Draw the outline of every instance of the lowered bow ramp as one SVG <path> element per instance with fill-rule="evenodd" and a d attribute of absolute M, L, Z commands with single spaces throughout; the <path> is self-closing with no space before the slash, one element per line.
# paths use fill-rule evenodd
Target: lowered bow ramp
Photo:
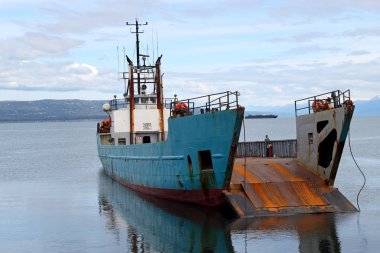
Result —
<path fill-rule="evenodd" d="M 346 212 L 354 212 L 358 210 L 336 189 L 330 186 L 323 180 L 298 162 L 293 158 L 247 158 L 246 166 L 244 166 L 244 159 L 236 159 L 231 182 L 230 189 L 224 192 L 227 201 L 239 217 L 278 215 L 285 215 L 303 213 Z"/>
<path fill-rule="evenodd" d="M 248 158 L 246 164 L 243 159 L 237 159 L 234 170 L 229 190 L 225 192 L 226 198 L 239 217 L 250 216 L 307 213 L 338 212 L 354 212 L 358 210 L 333 186 L 335 180 L 351 120 L 355 107 L 352 103 L 349 90 L 343 92 L 337 90 L 330 92 L 295 101 L 295 106 L 297 133 L 297 158 Z"/>

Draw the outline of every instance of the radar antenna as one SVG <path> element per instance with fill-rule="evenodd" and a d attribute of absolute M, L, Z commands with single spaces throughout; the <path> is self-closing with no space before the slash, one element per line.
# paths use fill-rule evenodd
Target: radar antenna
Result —
<path fill-rule="evenodd" d="M 144 31 L 139 31 L 139 27 L 144 25 L 148 25 L 148 22 L 143 23 L 139 23 L 137 18 L 135 22 L 136 23 L 132 23 L 126 22 L 127 27 L 128 26 L 135 26 L 135 31 L 131 31 L 131 33 L 135 33 L 136 35 L 136 48 L 137 52 L 136 56 L 137 60 L 137 70 L 138 88 L 138 94 L 140 94 L 140 58 L 141 54 L 140 56 L 139 46 L 140 41 L 139 40 L 139 35 L 140 33 L 144 33 Z"/>

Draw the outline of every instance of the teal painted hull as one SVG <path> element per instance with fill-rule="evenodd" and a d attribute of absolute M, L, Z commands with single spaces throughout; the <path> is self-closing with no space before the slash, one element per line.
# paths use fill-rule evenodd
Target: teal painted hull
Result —
<path fill-rule="evenodd" d="M 163 142 L 122 146 L 101 145 L 98 136 L 98 152 L 105 172 L 120 183 L 141 192 L 171 199 L 208 205 L 217 205 L 223 202 L 222 190 L 228 187 L 230 182 L 244 111 L 243 106 L 237 109 L 221 111 L 169 119 L 168 124 L 169 128 L 167 140 Z"/>

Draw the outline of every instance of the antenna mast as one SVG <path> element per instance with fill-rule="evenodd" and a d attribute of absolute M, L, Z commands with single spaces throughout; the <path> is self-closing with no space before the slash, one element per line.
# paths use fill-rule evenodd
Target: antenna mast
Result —
<path fill-rule="evenodd" d="M 132 23 L 126 22 L 126 25 L 131 26 L 135 26 L 135 32 L 131 31 L 131 33 L 135 33 L 136 35 L 136 48 L 137 52 L 136 56 L 137 60 L 137 69 L 138 89 L 138 94 L 140 94 L 140 59 L 139 42 L 140 44 L 139 38 L 139 34 L 145 32 L 143 31 L 139 31 L 139 27 L 144 25 L 148 25 L 148 22 L 143 23 L 139 23 L 137 19 L 136 19 L 135 23 Z"/>

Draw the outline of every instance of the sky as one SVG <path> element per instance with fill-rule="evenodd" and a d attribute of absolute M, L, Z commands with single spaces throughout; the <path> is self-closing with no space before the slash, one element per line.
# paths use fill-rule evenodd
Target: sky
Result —
<path fill-rule="evenodd" d="M 291 104 L 295 100 L 335 90 L 350 89 L 353 100 L 368 100 L 380 95 L 380 0 L 320 0 L 316 1 L 282 0 L 95 0 L 60 1 L 56 0 L 0 0 L 0 100 L 79 99 L 92 99 L 109 100 L 115 94 L 122 98 L 125 84 L 117 78 L 124 67 L 124 52 L 135 62 L 135 38 L 126 22 L 149 22 L 140 38 L 142 53 L 149 53 L 151 61 L 162 53 L 162 70 L 164 74 L 164 91 L 166 98 L 177 94 L 180 99 L 226 91 L 240 91 L 240 102 L 250 109 L 259 106 Z"/>

